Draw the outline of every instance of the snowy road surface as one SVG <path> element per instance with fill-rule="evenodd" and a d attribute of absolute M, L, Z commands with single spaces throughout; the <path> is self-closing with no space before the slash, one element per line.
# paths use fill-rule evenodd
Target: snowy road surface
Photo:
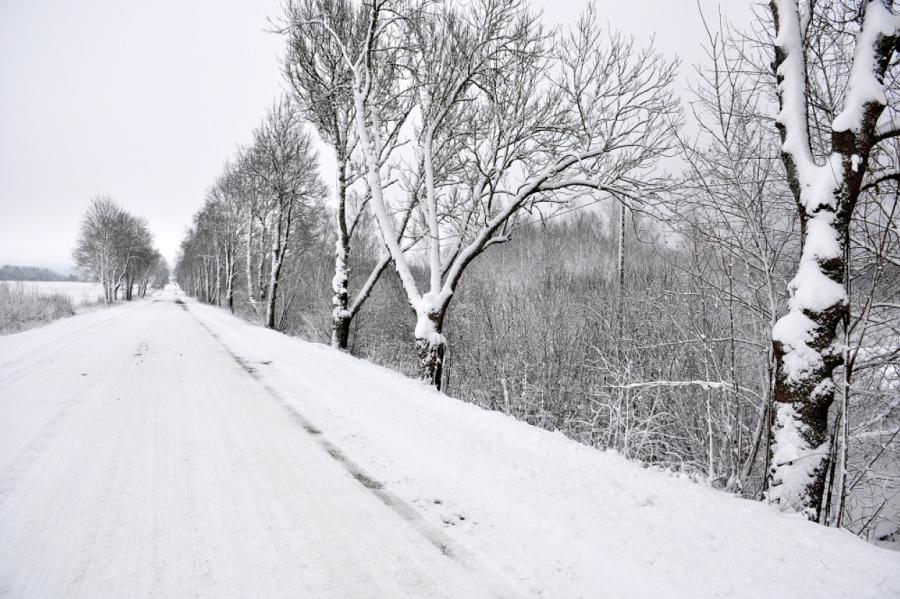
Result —
<path fill-rule="evenodd" d="M 674 477 L 644 470 L 617 457 L 436 394 L 395 374 L 353 358 L 246 324 L 218 310 L 164 292 L 151 300 L 101 310 L 0 339 L 0 598 L 277 597 L 900 597 L 900 556 L 868 545 L 843 531 L 828 530 Z"/>

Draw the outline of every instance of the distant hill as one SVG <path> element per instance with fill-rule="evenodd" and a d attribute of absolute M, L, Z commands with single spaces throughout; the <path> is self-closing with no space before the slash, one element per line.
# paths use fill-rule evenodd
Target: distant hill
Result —
<path fill-rule="evenodd" d="M 2 265 L 0 268 L 0 280 L 13 281 L 78 281 L 81 279 L 76 275 L 62 275 L 45 268 L 26 266 Z"/>

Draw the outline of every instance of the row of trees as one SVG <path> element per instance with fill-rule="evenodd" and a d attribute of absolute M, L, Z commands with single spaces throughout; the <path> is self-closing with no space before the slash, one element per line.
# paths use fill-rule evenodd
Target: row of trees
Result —
<path fill-rule="evenodd" d="M 318 176 L 318 160 L 311 137 L 294 106 L 284 99 L 273 107 L 262 124 L 254 132 L 253 143 L 240 151 L 233 161 L 226 164 L 222 174 L 209 190 L 205 201 L 183 241 L 175 276 L 183 289 L 205 301 L 226 306 L 233 312 L 238 274 L 242 268 L 247 302 L 258 319 L 268 328 L 282 328 L 279 288 L 288 258 L 315 236 L 324 207 L 325 189 Z"/>
<path fill-rule="evenodd" d="M 280 27 L 288 45 L 282 68 L 291 92 L 214 185 L 182 249 L 178 281 L 202 299 L 231 307 L 245 306 L 267 325 L 312 337 L 407 371 L 465 398 L 653 463 L 701 473 L 712 483 L 875 536 L 900 528 L 896 469 L 900 412 L 897 390 L 899 259 L 895 214 L 898 190 L 898 23 L 891 0 L 827 3 L 774 0 L 751 33 L 710 27 L 708 64 L 701 66 L 689 107 L 695 136 L 681 131 L 682 106 L 673 92 L 677 64 L 600 26 L 590 7 L 573 26 L 548 31 L 521 0 L 480 0 L 464 4 L 394 0 L 290 0 Z M 333 207 L 324 207 L 308 127 L 335 152 Z M 290 120 L 304 152 L 266 151 L 262 132 L 274 121 Z M 307 173 L 308 186 L 287 191 L 282 205 L 263 170 Z M 679 156 L 685 168 L 679 177 L 663 176 L 659 160 Z M 331 298 L 328 318 L 319 310 L 326 285 Z M 275 296 L 286 272 L 288 293 Z M 416 358 L 404 354 L 411 336 Z M 593 216 L 571 220 L 574 209 Z M 514 233 L 526 243 L 507 245 Z M 391 265 L 398 277 L 381 276 Z"/>
<path fill-rule="evenodd" d="M 125 300 L 131 301 L 135 295 L 143 299 L 150 284 L 161 288 L 168 280 L 168 267 L 165 260 L 153 246 L 153 240 L 145 219 L 130 214 L 109 197 L 97 197 L 92 200 L 89 207 L 82 217 L 77 244 L 73 252 L 75 263 L 85 276 L 92 278 L 103 286 L 105 302 L 109 303 L 118 300 L 120 290 Z"/>

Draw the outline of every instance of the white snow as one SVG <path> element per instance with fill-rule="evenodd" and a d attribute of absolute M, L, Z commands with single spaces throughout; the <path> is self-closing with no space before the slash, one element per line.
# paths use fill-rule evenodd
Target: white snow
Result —
<path fill-rule="evenodd" d="M 862 27 L 857 37 L 852 65 L 849 77 L 847 93 L 844 102 L 844 109 L 837 115 L 832 124 L 833 131 L 851 131 L 858 132 L 861 128 L 865 106 L 870 103 L 885 105 L 886 101 L 884 85 L 876 76 L 876 44 L 879 36 L 892 36 L 900 26 L 900 16 L 892 14 L 889 8 L 880 2 L 868 2 Z"/>
<path fill-rule="evenodd" d="M 789 381 L 797 382 L 803 379 L 808 373 L 822 365 L 822 356 L 807 344 L 813 339 L 812 332 L 817 329 L 817 324 L 800 311 L 792 311 L 780 318 L 772 328 L 772 339 L 785 345 L 785 353 L 783 361 L 786 376 Z"/>
<path fill-rule="evenodd" d="M 843 170 L 842 163 L 843 157 L 837 153 L 831 153 L 823 165 L 819 166 L 814 165 L 800 171 L 801 195 L 801 201 L 809 216 L 815 216 L 823 207 L 831 211 L 835 209 L 837 204 L 836 192 L 843 183 Z"/>
<path fill-rule="evenodd" d="M 790 300 L 791 310 L 798 310 L 806 309 L 818 312 L 836 304 L 846 301 L 846 293 L 843 286 L 824 274 L 813 257 L 804 252 L 804 256 L 799 263 L 797 272 L 790 285 L 793 294 Z"/>
<path fill-rule="evenodd" d="M 346 265 L 346 257 L 342 243 L 340 240 L 335 242 L 335 255 L 336 259 L 335 268 L 335 273 L 332 279 L 332 291 L 337 294 L 344 290 L 348 281 L 348 273 Z"/>
<path fill-rule="evenodd" d="M 778 0 L 778 35 L 773 42 L 785 52 L 785 58 L 778 68 L 778 74 L 784 78 L 779 86 L 781 97 L 782 107 L 776 118 L 779 123 L 786 126 L 786 134 L 782 147 L 783 151 L 791 155 L 796 163 L 802 182 L 804 173 L 815 169 L 815 164 L 812 157 L 806 123 L 807 118 L 806 99 L 806 78 L 803 60 L 803 42 L 797 2 Z"/>
<path fill-rule="evenodd" d="M 834 212 L 822 209 L 807 221 L 806 240 L 796 274 L 789 284 L 791 295 L 789 302 L 790 311 L 776 322 L 772 331 L 773 339 L 785 344 L 785 355 L 782 361 L 788 381 L 800 381 L 822 364 L 822 355 L 807 344 L 812 341 L 818 325 L 804 313 L 805 310 L 820 312 L 830 307 L 847 301 L 845 287 L 827 276 L 820 268 L 821 263 L 840 256 L 841 250 L 836 231 L 832 225 Z M 840 351 L 835 346 L 826 351 Z"/>
<path fill-rule="evenodd" d="M 92 312 L 0 340 L 0 596 L 19 597 L 603 597 L 607 598 L 798 597 L 900 597 L 900 556 L 839 531 L 637 465 L 495 413 L 440 395 L 419 383 L 324 346 L 306 343 L 235 319 L 223 311 L 187 300 L 182 309 L 168 293 L 154 299 Z"/>
<path fill-rule="evenodd" d="M 773 339 L 785 344 L 784 369 L 788 380 L 796 382 L 802 380 L 813 370 L 822 365 L 822 356 L 814 349 L 809 346 L 817 329 L 817 324 L 805 314 L 805 310 L 819 312 L 846 300 L 846 291 L 844 287 L 824 274 L 820 267 L 820 263 L 840 256 L 841 250 L 836 231 L 832 225 L 834 213 L 828 210 L 821 210 L 807 221 L 806 240 L 796 274 L 789 284 L 791 295 L 789 302 L 790 311 L 777 321 L 772 331 Z"/>
<path fill-rule="evenodd" d="M 428 318 L 427 314 L 418 314 L 414 331 L 414 335 L 417 340 L 423 340 L 433 345 L 439 345 L 445 342 L 445 337 L 436 331 L 434 322 Z"/>
<path fill-rule="evenodd" d="M 792 404 L 778 404 L 776 414 L 776 428 L 772 448 L 772 464 L 777 467 L 777 478 L 767 492 L 768 500 L 784 509 L 803 512 L 803 506 L 809 503 L 805 499 L 807 486 L 812 482 L 816 468 L 822 464 L 820 457 L 827 454 L 830 446 L 827 442 L 818 447 L 811 447 L 801 435 L 801 428 L 805 427 Z M 819 385 L 833 387 L 833 382 L 829 378 Z M 822 390 L 817 389 L 814 395 Z"/>

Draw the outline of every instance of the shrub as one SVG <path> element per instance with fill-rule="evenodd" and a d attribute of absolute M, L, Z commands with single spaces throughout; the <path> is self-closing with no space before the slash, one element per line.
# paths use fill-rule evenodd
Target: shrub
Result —
<path fill-rule="evenodd" d="M 75 313 L 73 302 L 67 295 L 59 293 L 40 293 L 37 289 L 29 288 L 22 284 L 0 283 L 0 334 L 9 334 L 46 323 Z"/>

